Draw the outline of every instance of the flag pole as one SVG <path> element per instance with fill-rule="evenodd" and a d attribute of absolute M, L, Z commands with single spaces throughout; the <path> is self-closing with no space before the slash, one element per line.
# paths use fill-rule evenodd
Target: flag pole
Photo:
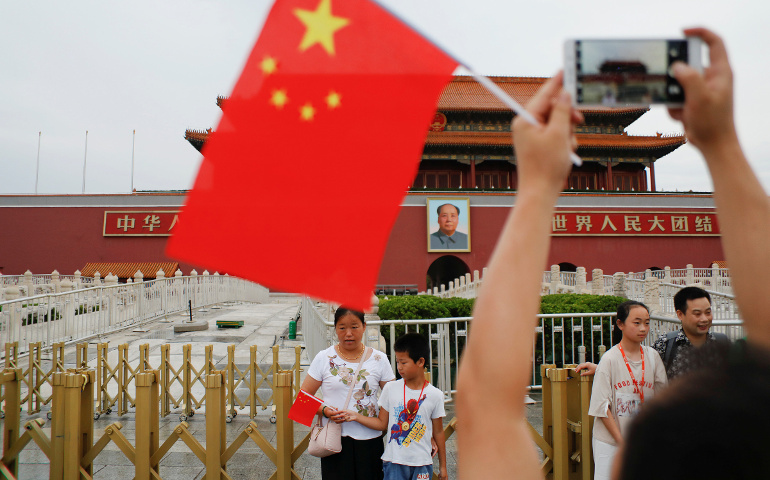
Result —
<path fill-rule="evenodd" d="M 88 132 L 86 129 L 85 140 L 85 149 L 84 160 L 83 173 L 82 190 L 82 194 L 86 193 L 85 192 L 86 167 L 87 155 Z"/>
<path fill-rule="evenodd" d="M 35 189 L 35 195 L 39 194 L 38 193 L 39 170 L 40 149 L 41 143 L 41 137 L 42 133 L 43 132 L 39 131 L 39 138 L 37 156 L 36 174 Z"/>
<path fill-rule="evenodd" d="M 536 125 L 541 125 L 523 106 L 486 76 L 479 74 L 465 62 L 460 59 L 443 46 L 388 7 L 377 0 L 373 0 L 376 4 L 420 35 L 427 41 L 434 45 L 461 66 L 468 70 L 472 77 L 490 92 L 494 96 L 515 113 L 531 124 Z M 570 152 L 570 159 L 575 166 L 582 166 L 582 159 L 574 152 Z"/>
<path fill-rule="evenodd" d="M 132 149 L 131 175 L 131 188 L 130 193 L 133 193 L 134 189 L 134 174 L 135 142 L 135 136 L 136 132 L 134 128 L 133 132 Z"/>

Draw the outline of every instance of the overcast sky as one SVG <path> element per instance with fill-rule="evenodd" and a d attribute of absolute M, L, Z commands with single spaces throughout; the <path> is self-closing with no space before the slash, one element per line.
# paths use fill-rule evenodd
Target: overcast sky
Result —
<path fill-rule="evenodd" d="M 229 94 L 272 2 L 265 0 L 135 0 L 131 2 L 37 0 L 4 3 L 0 16 L 0 194 L 34 192 L 39 131 L 42 135 L 38 193 L 81 193 L 87 129 L 89 133 L 85 193 L 126 193 L 131 187 L 132 130 L 136 130 L 134 189 L 140 190 L 187 189 L 192 185 L 201 157 L 183 138 L 186 128 L 204 129 L 216 126 L 221 112 L 215 104 L 216 96 Z M 736 119 L 742 143 L 766 190 L 770 192 L 770 140 L 766 132 L 770 110 L 769 63 L 762 49 L 770 43 L 770 4 L 764 1 L 650 0 L 645 2 L 456 0 L 380 0 L 457 57 L 486 75 L 550 76 L 561 66 L 563 40 L 578 37 L 679 37 L 683 26 L 706 25 L 725 36 L 736 76 Z M 711 191 L 711 183 L 698 153 L 688 144 L 656 162 L 657 187 L 662 190 Z M 630 135 L 682 132 L 681 126 L 669 120 L 664 110 L 655 107 L 629 128 Z"/>

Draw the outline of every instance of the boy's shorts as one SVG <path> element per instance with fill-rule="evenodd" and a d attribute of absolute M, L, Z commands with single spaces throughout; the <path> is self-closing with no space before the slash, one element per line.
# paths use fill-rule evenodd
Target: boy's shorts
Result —
<path fill-rule="evenodd" d="M 433 469 L 433 465 L 415 466 L 410 466 L 384 461 L 383 466 L 384 480 L 432 480 Z"/>

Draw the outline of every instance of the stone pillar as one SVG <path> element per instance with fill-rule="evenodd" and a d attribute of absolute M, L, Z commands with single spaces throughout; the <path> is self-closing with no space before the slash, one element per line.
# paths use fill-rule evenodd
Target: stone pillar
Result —
<path fill-rule="evenodd" d="M 722 287 L 721 276 L 721 271 L 717 263 L 713 263 L 711 266 L 711 288 L 718 292 L 722 292 L 721 285 Z"/>
<path fill-rule="evenodd" d="M 82 286 L 82 273 L 78 270 L 77 269 L 74 273 L 74 282 L 77 284 L 78 288 L 81 284 Z"/>
<path fill-rule="evenodd" d="M 585 267 L 577 267 L 576 274 L 576 280 L 575 293 L 581 294 L 586 292 L 587 290 L 586 278 L 587 276 Z"/>
<path fill-rule="evenodd" d="M 174 274 L 174 277 L 177 278 L 182 277 L 183 275 L 182 271 L 179 269 L 178 268 Z"/>
<path fill-rule="evenodd" d="M 27 291 L 26 296 L 32 296 L 35 294 L 34 287 L 34 281 L 32 271 L 28 270 L 23 274 L 24 278 L 22 282 L 25 287 Z"/>
<path fill-rule="evenodd" d="M 117 276 L 112 274 L 108 274 L 105 278 L 105 285 L 108 286 L 113 286 L 118 284 L 118 278 Z"/>
<path fill-rule="evenodd" d="M 209 270 L 204 270 L 202 274 L 204 276 L 208 276 L 210 275 L 208 271 Z"/>
<path fill-rule="evenodd" d="M 480 278 L 479 272 L 478 270 L 474 270 L 473 274 L 474 282 L 477 283 L 479 282 Z"/>
<path fill-rule="evenodd" d="M 156 278 L 157 280 L 161 280 L 165 279 L 165 272 L 161 269 L 156 272 Z"/>
<path fill-rule="evenodd" d="M 198 275 L 197 271 L 194 269 L 190 272 L 190 276 L 193 277 L 197 277 Z"/>
<path fill-rule="evenodd" d="M 470 285 L 472 282 L 472 278 L 470 273 L 466 273 L 465 276 L 465 282 L 464 282 L 466 286 Z"/>
<path fill-rule="evenodd" d="M 558 293 L 558 288 L 560 281 L 560 269 L 559 265 L 552 265 L 550 272 L 550 294 Z"/>
<path fill-rule="evenodd" d="M 655 276 L 650 276 L 644 279 L 644 302 L 649 308 L 651 315 L 661 313 L 659 286 L 659 281 Z"/>
<path fill-rule="evenodd" d="M 52 284 L 54 293 L 60 293 L 61 290 L 60 285 L 60 275 L 58 271 L 54 270 L 51 275 L 52 279 Z"/>
<path fill-rule="evenodd" d="M 76 287 L 73 282 L 71 282 L 68 280 L 63 280 L 60 285 L 60 289 L 62 293 L 74 290 Z"/>
<path fill-rule="evenodd" d="M 615 296 L 627 298 L 626 285 L 626 274 L 622 272 L 616 272 L 613 277 L 613 292 Z"/>
<path fill-rule="evenodd" d="M 143 273 L 139 270 L 138 269 L 134 276 L 134 283 L 142 283 L 143 281 Z"/>
<path fill-rule="evenodd" d="M 646 269 L 645 272 L 644 277 L 645 279 L 653 275 L 651 269 Z"/>
<path fill-rule="evenodd" d="M 449 284 L 448 290 L 449 292 L 453 292 L 454 288 L 454 281 L 450 281 Z"/>
<path fill-rule="evenodd" d="M 686 285 L 693 285 L 695 282 L 694 273 L 694 269 L 692 264 L 687 264 L 686 267 Z"/>
<path fill-rule="evenodd" d="M 445 291 L 445 284 L 441 284 L 440 288 L 440 292 L 442 295 Z M 451 286 L 451 281 L 450 283 L 450 288 Z"/>
<path fill-rule="evenodd" d="M 93 285 L 95 286 L 99 286 L 102 284 L 100 271 L 99 273 L 97 270 L 94 274 L 93 281 Z"/>
<path fill-rule="evenodd" d="M 671 283 L 671 269 L 668 265 L 664 267 L 664 272 L 663 283 Z"/>
<path fill-rule="evenodd" d="M 591 293 L 595 295 L 603 295 L 604 291 L 603 270 L 601 269 L 592 269 Z"/>

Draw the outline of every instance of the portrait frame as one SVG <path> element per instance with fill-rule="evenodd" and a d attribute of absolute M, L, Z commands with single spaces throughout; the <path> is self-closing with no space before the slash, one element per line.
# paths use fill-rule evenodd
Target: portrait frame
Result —
<path fill-rule="evenodd" d="M 470 211 L 470 201 L 469 197 L 428 197 L 426 201 L 427 223 L 427 251 L 436 253 L 449 252 L 471 252 Z M 452 204 L 459 212 L 457 219 L 455 233 L 448 239 L 446 235 L 440 233 L 438 209 L 446 204 Z"/>

